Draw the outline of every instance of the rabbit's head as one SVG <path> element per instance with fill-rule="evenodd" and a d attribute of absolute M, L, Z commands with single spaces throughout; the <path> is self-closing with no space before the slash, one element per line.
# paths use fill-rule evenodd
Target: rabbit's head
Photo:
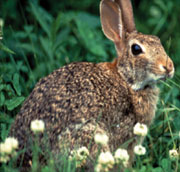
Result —
<path fill-rule="evenodd" d="M 168 56 L 165 51 L 158 37 L 150 35 L 145 35 L 136 31 L 134 20 L 133 17 L 133 12 L 130 0 L 102 0 L 100 6 L 101 22 L 103 31 L 106 37 L 113 41 L 116 47 L 117 52 L 118 56 L 117 60 L 115 61 L 117 70 L 124 79 L 131 87 L 133 90 L 137 90 L 142 89 L 147 86 L 150 86 L 157 81 L 161 79 L 164 79 L 168 77 L 173 77 L 174 73 L 174 66 L 172 60 Z"/>

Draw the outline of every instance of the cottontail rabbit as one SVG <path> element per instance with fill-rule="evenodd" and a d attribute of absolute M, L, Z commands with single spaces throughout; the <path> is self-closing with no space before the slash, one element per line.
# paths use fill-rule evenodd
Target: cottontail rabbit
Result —
<path fill-rule="evenodd" d="M 106 62 L 96 64 L 85 62 L 72 63 L 55 71 L 48 76 L 40 80 L 30 95 L 24 103 L 11 128 L 10 135 L 18 138 L 21 150 L 26 145 L 28 151 L 29 144 L 30 126 L 31 120 L 40 119 L 45 122 L 46 130 L 48 136 L 50 140 L 50 146 L 53 152 L 59 151 L 59 143 L 66 143 L 68 148 L 71 150 L 77 147 L 84 146 L 89 147 L 91 154 L 96 150 L 96 146 L 93 141 L 93 137 L 95 133 L 106 133 L 109 137 L 109 144 L 107 149 L 114 151 L 122 144 L 134 137 L 133 132 L 134 125 L 138 122 L 143 123 L 149 126 L 154 118 L 159 91 L 156 86 L 156 82 L 167 77 L 172 77 L 174 73 L 174 68 L 173 63 L 164 50 L 157 36 L 147 35 L 137 32 L 134 22 L 132 8 L 130 0 L 102 0 L 100 4 L 100 13 L 103 32 L 110 40 L 114 42 L 118 56 L 112 63 Z M 132 152 L 134 143 L 131 142 L 127 147 L 132 157 Z M 28 152 L 24 158 L 28 157 Z"/>

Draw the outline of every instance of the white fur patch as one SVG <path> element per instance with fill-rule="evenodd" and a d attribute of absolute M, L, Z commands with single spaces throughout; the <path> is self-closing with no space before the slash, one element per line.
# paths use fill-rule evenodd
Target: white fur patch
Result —
<path fill-rule="evenodd" d="M 161 63 L 159 66 L 159 68 L 162 72 L 166 71 L 166 70 Z"/>
<path fill-rule="evenodd" d="M 162 76 L 158 76 L 151 73 L 150 75 L 149 73 L 148 79 L 147 77 L 144 81 L 140 82 L 137 82 L 131 86 L 132 89 L 136 91 L 144 88 L 145 86 L 150 85 L 154 83 L 160 79 L 162 78 Z"/>
<path fill-rule="evenodd" d="M 131 86 L 132 89 L 136 91 L 141 89 L 145 87 L 142 85 L 145 85 L 141 82 L 138 82 L 134 84 Z"/>

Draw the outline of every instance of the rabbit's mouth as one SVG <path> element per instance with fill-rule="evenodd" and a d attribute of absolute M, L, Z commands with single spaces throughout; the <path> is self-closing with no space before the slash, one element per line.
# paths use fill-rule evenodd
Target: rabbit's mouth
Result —
<path fill-rule="evenodd" d="M 174 74 L 174 69 L 171 71 L 173 72 L 167 73 L 159 77 L 160 78 L 156 80 L 159 81 L 163 80 L 164 81 L 168 79 L 169 78 L 173 78 Z"/>
<path fill-rule="evenodd" d="M 150 85 L 153 84 L 157 84 L 162 82 L 160 81 L 166 81 L 168 79 L 166 78 L 171 78 L 171 77 L 167 75 L 162 75 L 164 76 L 160 76 L 154 80 L 150 81 L 149 85 L 150 83 Z"/>

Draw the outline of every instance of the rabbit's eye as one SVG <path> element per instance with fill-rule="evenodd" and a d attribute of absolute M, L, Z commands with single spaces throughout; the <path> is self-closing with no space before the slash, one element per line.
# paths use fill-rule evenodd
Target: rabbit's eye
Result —
<path fill-rule="evenodd" d="M 131 47 L 131 48 L 133 55 L 140 55 L 138 54 L 142 53 L 142 51 L 141 47 L 137 44 L 133 44 Z"/>

